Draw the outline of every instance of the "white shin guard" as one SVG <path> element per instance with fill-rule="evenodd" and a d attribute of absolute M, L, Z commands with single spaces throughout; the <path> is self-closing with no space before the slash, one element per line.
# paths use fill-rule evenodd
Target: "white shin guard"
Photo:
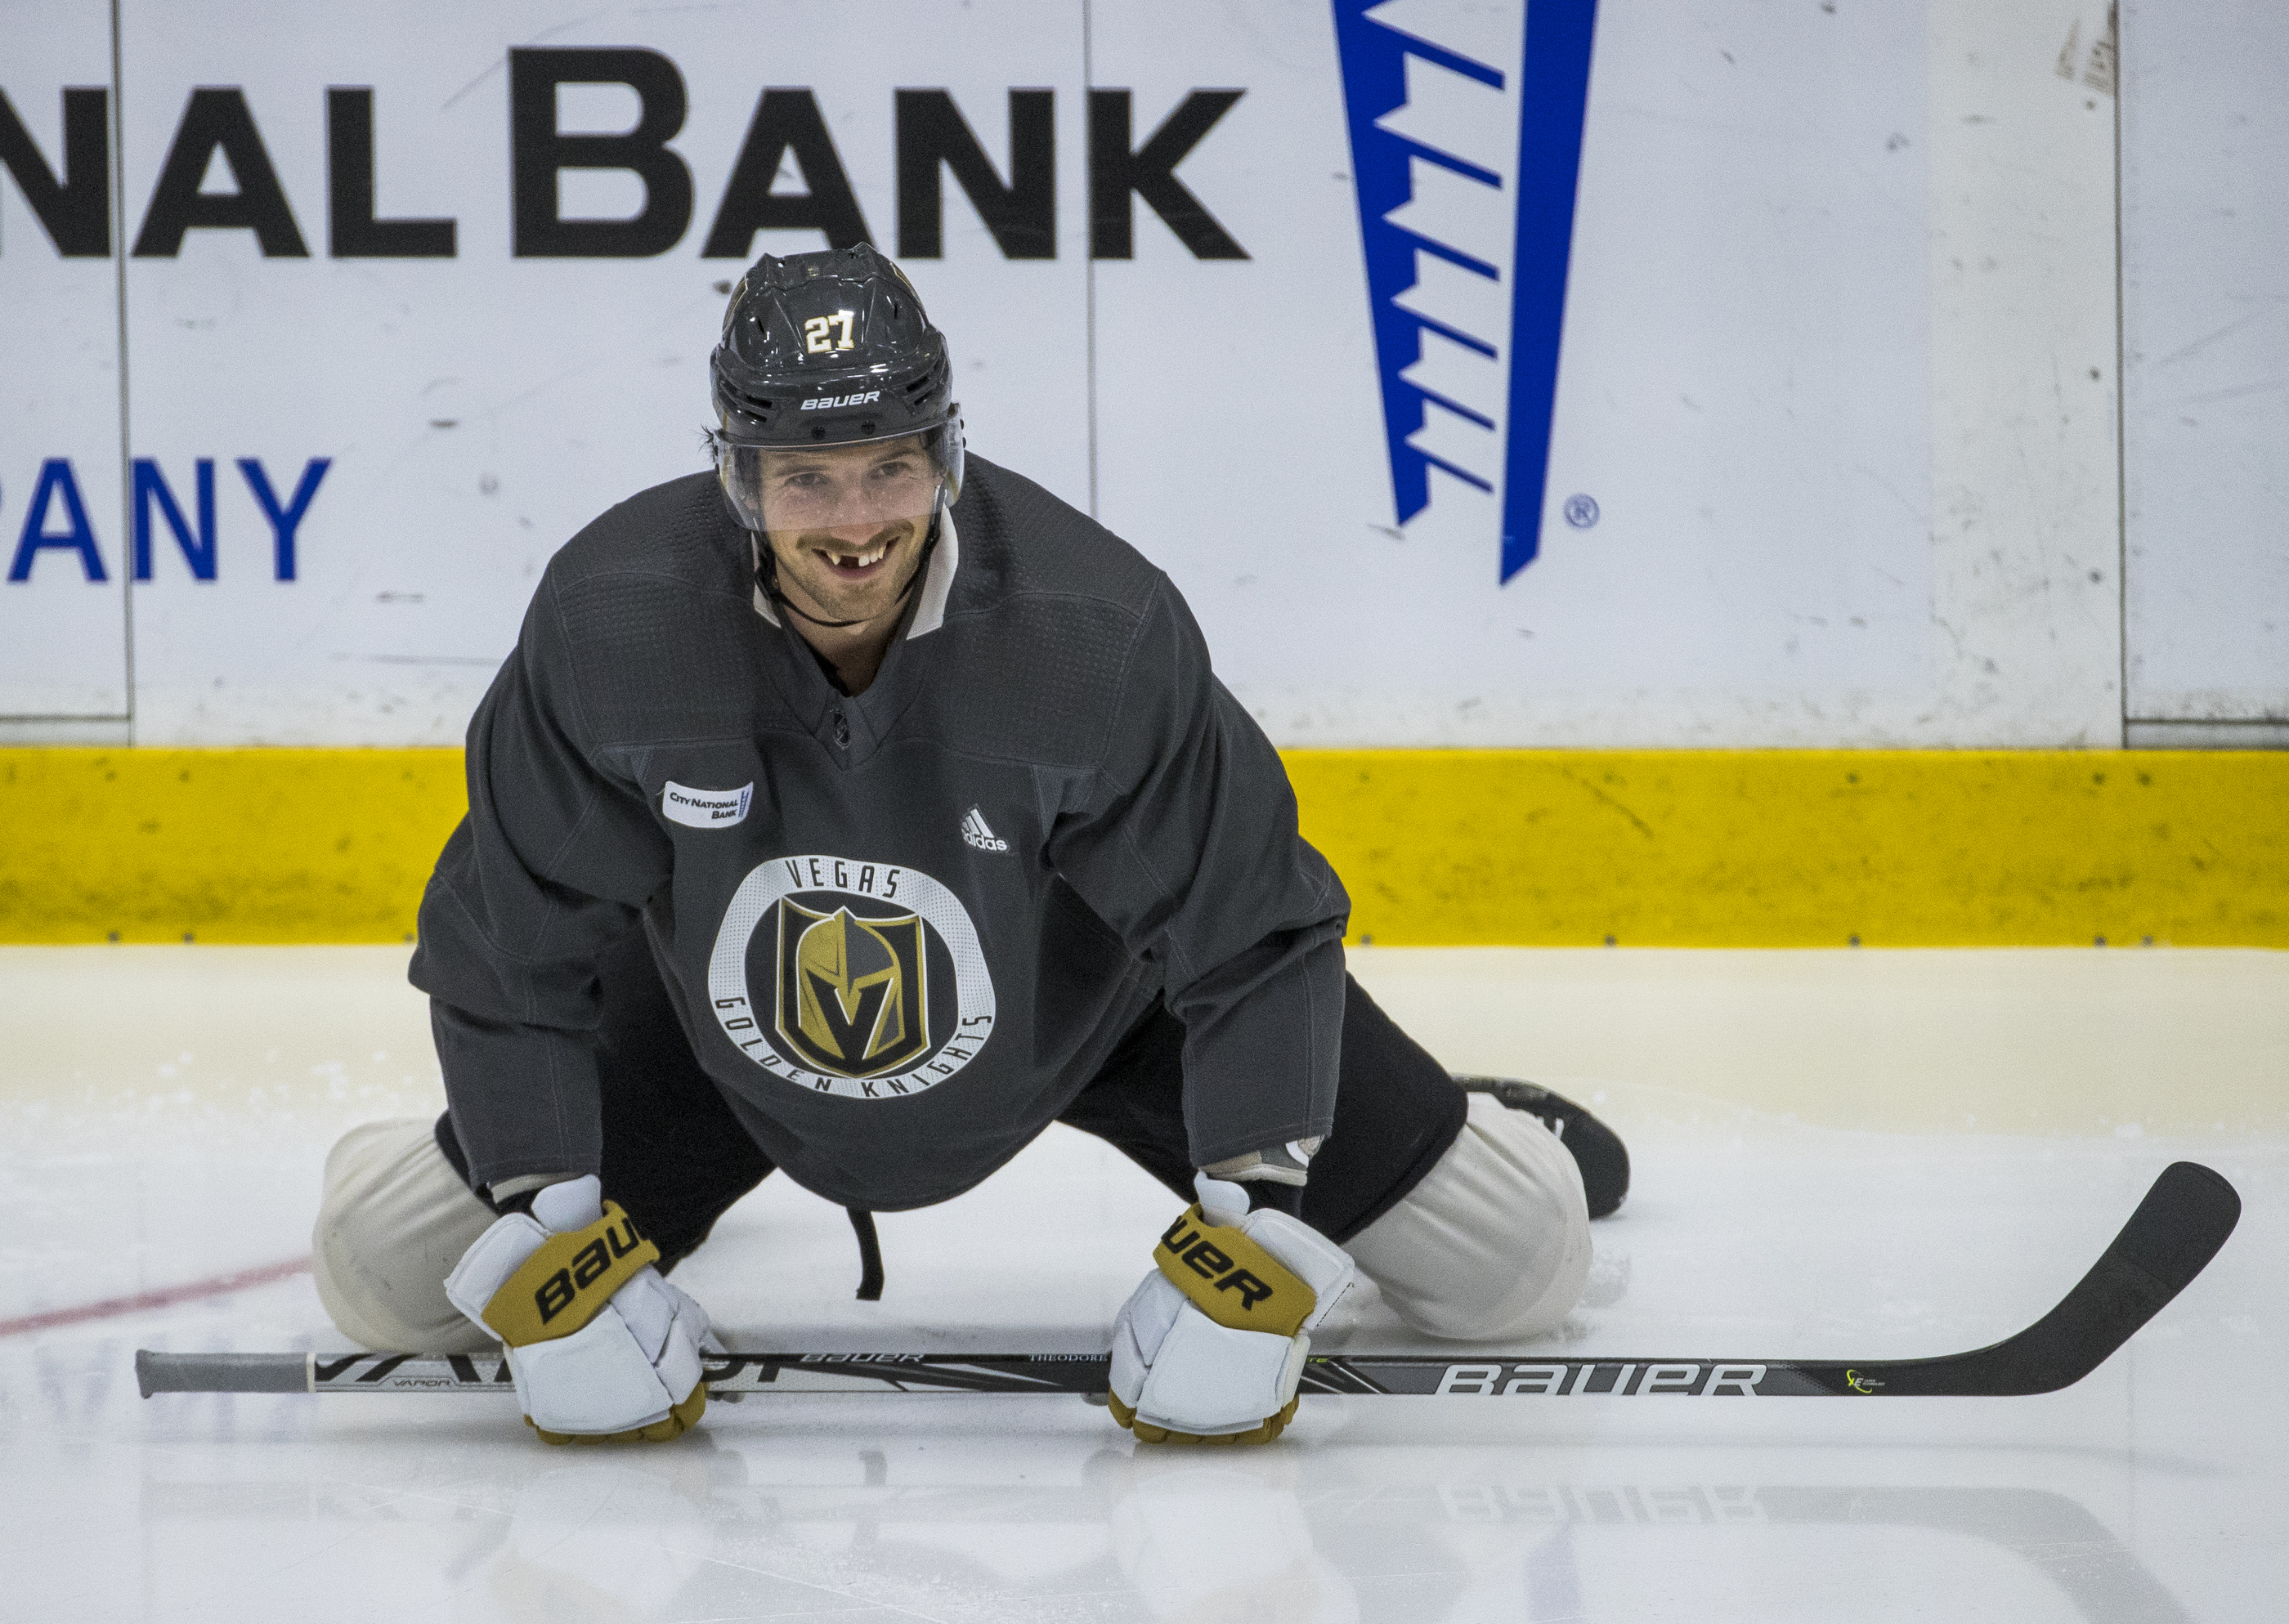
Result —
<path fill-rule="evenodd" d="M 446 1353 L 489 1351 L 497 1344 L 481 1327 L 472 1325 L 448 1300 L 442 1282 L 473 1242 L 492 1224 L 496 1215 L 470 1191 L 438 1148 L 430 1119 L 373 1122 L 351 1129 L 333 1148 L 326 1159 L 320 1210 L 313 1234 L 314 1273 L 320 1300 L 342 1334 L 359 1345 L 376 1350 Z"/>
<path fill-rule="evenodd" d="M 1530 1337 L 1553 1329 L 1576 1304 L 1585 1286 L 1591 1253 L 1586 1203 L 1578 1167 L 1560 1141 L 1538 1120 L 1485 1095 L 1472 1095 L 1465 1126 L 1443 1158 L 1406 1198 L 1345 1244 L 1360 1270 L 1376 1283 L 1385 1302 L 1408 1326 L 1426 1334 L 1461 1341 Z"/>

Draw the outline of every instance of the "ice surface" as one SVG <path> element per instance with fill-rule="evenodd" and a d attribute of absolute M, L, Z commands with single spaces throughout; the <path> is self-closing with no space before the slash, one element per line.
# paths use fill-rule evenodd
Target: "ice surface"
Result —
<path fill-rule="evenodd" d="M 762 1397 L 714 1408 L 698 1435 L 666 1445 L 552 1451 L 492 1397 L 135 1397 L 132 1349 L 337 1348 L 307 1278 L 0 1338 L 0 1620 L 2244 1620 L 2274 1617 L 2289 1588 L 2289 1398 L 2270 1372 L 2289 1328 L 2289 955 L 2131 952 L 2023 955 L 1441 953 L 1356 953 L 1361 980 L 1450 1064 L 1527 1075 L 1591 1097 L 1631 1141 L 1636 1190 L 1600 1225 L 1589 1299 L 1546 1347 L 1610 1356 L 1905 1356 L 1974 1348 L 2021 1328 L 2080 1277 L 2161 1166 L 2181 1155 L 2217 1166 L 2243 1191 L 2244 1224 L 2211 1269 L 2119 1356 L 2068 1392 L 2039 1398 L 1724 1405 L 1311 1397 L 1280 1445 L 1208 1453 L 1142 1447 L 1080 1400 L 961 1396 Z M 435 1071 L 399 951 L 195 949 L 0 950 L 0 1323 L 221 1276 L 303 1255 L 323 1148 L 351 1121 L 436 1110 Z M 880 1220 L 889 1283 L 881 1304 L 856 1303 L 857 1254 L 841 1212 L 773 1179 L 676 1276 L 744 1346 L 1081 1349 L 1101 1340 L 1171 1201 L 1095 1142 L 1061 1129 L 959 1202 Z M 1408 1341 L 1371 1299 L 1347 1303 L 1328 1344 L 1395 1349 Z M 1004 1220 L 1048 1208 L 1060 1218 L 1013 1256 Z"/>

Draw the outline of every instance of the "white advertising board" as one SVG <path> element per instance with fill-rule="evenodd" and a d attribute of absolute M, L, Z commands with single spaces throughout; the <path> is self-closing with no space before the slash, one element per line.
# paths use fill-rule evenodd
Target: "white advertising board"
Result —
<path fill-rule="evenodd" d="M 2263 0 L 2150 5 L 2132 3 L 2123 12 L 2122 199 L 2128 708 L 2133 720 L 2181 723 L 2289 722 L 2289 105 L 2281 79 L 2289 64 L 2289 10 Z"/>
<path fill-rule="evenodd" d="M 110 179 L 112 30 L 105 7 L 0 2 L 0 88 L 21 101 L 20 138 L 0 150 L 21 163 L 24 145 L 36 145 L 52 185 L 37 198 L 49 220 L 34 212 L 22 183 L 0 183 L 0 530 L 7 561 L 0 576 L 0 715 L 63 728 L 129 714 L 127 583 L 132 561 L 119 545 L 123 529 L 119 324 Z"/>
<path fill-rule="evenodd" d="M 559 11 L 409 0 L 321 17 L 278 0 L 200 7 L 121 0 L 111 215 L 125 262 L 63 257 L 29 197 L 60 159 L 68 89 L 110 84 L 111 14 L 84 0 L 14 9 L 0 82 L 19 129 L 0 195 L 0 322 L 40 365 L 0 380 L 0 545 L 34 563 L 0 592 L 0 714 L 131 714 L 137 741 L 398 744 L 457 740 L 551 552 L 612 501 L 697 467 L 722 289 L 753 257 L 866 237 L 902 259 L 952 343 L 971 445 L 1100 517 L 1170 571 L 1195 606 L 1225 678 L 1282 744 L 1743 744 L 2118 743 L 2110 394 L 2079 390 L 2062 430 L 2016 378 L 2112 363 L 2109 120 L 2048 76 L 2052 19 L 1998 20 L 1957 0 L 1744 9 L 1717 22 L 1682 4 L 1391 0 L 797 4 Z M 58 515 L 24 529 L 43 466 L 68 455 L 87 502 L 89 545 Z M 2015 219 L 2013 186 L 2042 195 L 2042 219 Z"/>

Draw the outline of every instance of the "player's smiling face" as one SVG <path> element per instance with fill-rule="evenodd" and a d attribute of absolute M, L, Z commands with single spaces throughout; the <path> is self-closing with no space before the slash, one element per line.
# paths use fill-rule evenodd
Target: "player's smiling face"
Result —
<path fill-rule="evenodd" d="M 778 561 L 779 586 L 805 610 L 833 620 L 869 620 L 896 609 L 926 537 L 937 495 L 938 475 L 918 435 L 859 445 L 769 451 L 762 460 L 760 492 L 768 539 Z"/>

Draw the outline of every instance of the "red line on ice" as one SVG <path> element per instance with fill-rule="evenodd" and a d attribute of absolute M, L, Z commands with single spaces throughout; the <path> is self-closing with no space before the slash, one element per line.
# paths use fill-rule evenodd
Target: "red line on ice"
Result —
<path fill-rule="evenodd" d="M 306 1256 L 183 1285 L 0 1321 L 0 1336 L 25 1333 L 73 1324 L 168 1307 L 182 1302 L 235 1292 L 278 1281 L 311 1270 L 311 1260 Z"/>

